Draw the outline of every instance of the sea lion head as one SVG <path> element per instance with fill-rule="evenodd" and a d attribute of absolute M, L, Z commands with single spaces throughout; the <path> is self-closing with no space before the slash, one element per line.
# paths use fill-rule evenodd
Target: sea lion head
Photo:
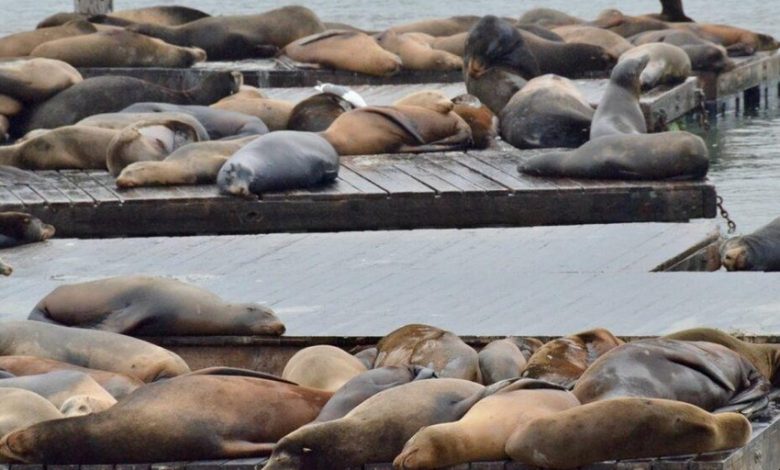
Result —
<path fill-rule="evenodd" d="M 20 212 L 8 212 L 2 214 L 2 226 L 0 229 L 0 234 L 25 242 L 35 242 L 44 241 L 54 236 L 56 230 L 52 225 L 46 224 L 39 219 L 29 214 Z"/>
<path fill-rule="evenodd" d="M 0 275 L 6 276 L 10 276 L 13 272 L 13 267 L 7 264 L 5 264 L 0 258 Z"/>
<path fill-rule="evenodd" d="M 34 450 L 37 446 L 37 439 L 35 429 L 28 428 L 9 433 L 0 439 L 0 457 L 4 458 L 12 462 L 33 463 L 43 460 L 36 457 Z"/>
<path fill-rule="evenodd" d="M 748 248 L 742 241 L 741 237 L 737 237 L 726 241 L 721 247 L 721 264 L 729 271 L 743 271 L 752 269 L 752 264 L 750 260 Z"/>
<path fill-rule="evenodd" d="M 475 96 L 468 94 L 462 94 L 452 99 L 454 106 L 453 111 L 466 121 L 471 130 L 475 148 L 488 148 L 491 144 L 498 134 L 499 120 L 495 114 Z"/>
<path fill-rule="evenodd" d="M 238 306 L 241 316 L 252 322 L 252 330 L 254 334 L 261 335 L 281 336 L 286 330 L 284 325 L 275 314 L 273 310 L 267 307 L 257 304 L 246 304 Z"/>
<path fill-rule="evenodd" d="M 540 75 L 540 70 L 537 60 L 527 47 L 520 32 L 508 22 L 492 15 L 486 15 L 470 29 L 466 42 L 464 58 L 464 72 L 470 77 L 476 79 L 485 74 L 487 70 L 495 66 L 503 66 L 511 69 L 526 79 Z"/>
<path fill-rule="evenodd" d="M 280 440 L 275 447 L 271 456 L 262 470 L 297 470 L 301 468 L 307 468 L 303 466 L 306 454 L 311 454 L 311 450 L 302 447 L 294 438 L 295 435 L 289 435 Z M 303 427 L 300 431 L 305 431 L 306 427 Z"/>
<path fill-rule="evenodd" d="M 83 416 L 107 410 L 115 404 L 116 400 L 112 402 L 102 399 L 86 395 L 74 395 L 65 401 L 60 408 L 60 412 L 66 417 L 72 417 Z"/>
<path fill-rule="evenodd" d="M 158 175 L 157 169 L 159 168 L 158 162 L 136 162 L 124 168 L 116 179 L 116 186 L 119 188 L 132 188 L 141 186 L 155 180 Z"/>
<path fill-rule="evenodd" d="M 775 50 L 780 48 L 780 44 L 773 36 L 760 33 L 756 35 L 758 42 L 758 51 L 766 51 Z"/>
<path fill-rule="evenodd" d="M 650 54 L 645 54 L 635 58 L 629 58 L 621 61 L 616 65 L 611 74 L 610 79 L 612 83 L 633 92 L 637 98 L 641 93 L 642 82 L 640 78 L 650 60 Z"/>
<path fill-rule="evenodd" d="M 393 461 L 393 468 L 397 470 L 439 468 L 458 462 L 457 456 L 447 455 L 448 451 L 458 448 L 456 440 L 450 435 L 440 430 L 440 426 L 428 426 L 420 430 L 406 442 L 402 451 Z"/>
<path fill-rule="evenodd" d="M 218 174 L 217 183 L 221 191 L 225 194 L 246 198 L 252 198 L 253 194 L 249 187 L 254 178 L 254 170 L 237 162 L 227 162 L 222 168 Z"/>

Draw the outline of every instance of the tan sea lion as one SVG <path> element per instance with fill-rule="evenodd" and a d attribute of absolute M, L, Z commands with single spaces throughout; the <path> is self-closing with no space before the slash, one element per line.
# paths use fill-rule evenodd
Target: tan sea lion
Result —
<path fill-rule="evenodd" d="M 535 8 L 525 12 L 518 20 L 521 23 L 527 23 L 536 24 L 550 29 L 561 26 L 583 24 L 584 20 L 572 16 L 558 10 L 547 8 Z"/>
<path fill-rule="evenodd" d="M 337 31 L 327 31 L 302 38 L 286 45 L 282 51 L 283 54 L 298 62 L 313 63 L 329 68 L 367 74 L 377 76 L 386 76 L 395 74 L 401 69 L 402 63 L 398 56 L 382 48 L 374 38 L 366 34 L 352 31 Z"/>
<path fill-rule="evenodd" d="M 282 378 L 297 383 L 302 386 L 333 392 L 337 390 L 351 379 L 367 370 L 361 362 L 348 353 L 337 347 L 326 345 L 309 346 L 295 353 L 286 364 L 282 374 Z"/>
<path fill-rule="evenodd" d="M 600 13 L 596 20 L 584 24 L 608 30 L 626 38 L 633 36 L 640 33 L 648 31 L 666 29 L 669 27 L 669 23 L 649 17 L 639 16 L 632 16 L 626 15 L 615 9 L 609 9 Z"/>
<path fill-rule="evenodd" d="M 590 139 L 611 135 L 630 134 L 647 134 L 647 127 L 645 117 L 640 104 L 641 88 L 641 75 L 650 60 L 650 55 L 641 55 L 637 57 L 623 60 L 616 65 L 611 74 L 609 82 L 594 115 L 590 128 Z"/>
<path fill-rule="evenodd" d="M 196 142 L 182 146 L 160 161 L 145 161 L 132 163 L 124 168 L 118 176 L 116 182 L 118 188 L 129 188 L 145 186 L 210 184 L 216 183 L 218 172 L 227 160 L 240 149 L 257 138 L 257 136 L 249 136 L 239 139 L 202 142 Z"/>
<path fill-rule="evenodd" d="M 48 400 L 66 416 L 72 416 L 80 410 L 74 410 L 74 403 L 70 403 L 67 408 L 62 408 L 71 397 L 89 397 L 94 399 L 93 404 L 98 407 L 87 411 L 92 412 L 101 412 L 117 403 L 116 399 L 87 374 L 73 370 L 61 370 L 41 374 L 10 378 L 0 380 L 0 388 L 12 388 L 28 390 L 41 396 Z M 81 404 L 87 404 L 90 400 L 81 400 Z"/>
<path fill-rule="evenodd" d="M 43 298 L 30 313 L 29 319 L 57 324 L 139 336 L 240 335 L 268 335 L 277 336 L 283 334 L 284 326 L 269 308 L 256 304 L 230 304 L 205 289 L 173 279 L 147 276 L 119 276 L 89 282 L 60 286 Z"/>
<path fill-rule="evenodd" d="M 722 244 L 720 250 L 722 265 L 729 271 L 780 271 L 780 216 L 768 224 L 750 234 L 731 238 Z"/>
<path fill-rule="evenodd" d="M 649 61 L 640 75 L 640 82 L 643 90 L 651 89 L 659 85 L 680 83 L 692 75 L 692 66 L 688 55 L 679 47 L 665 43 L 648 43 L 631 49 L 620 56 L 618 63 L 630 59 L 638 59 L 643 56 L 649 56 Z"/>
<path fill-rule="evenodd" d="M 82 76 L 76 69 L 64 62 L 55 60 L 39 58 L 12 59 L 0 60 L 0 93 L 4 94 L 21 101 L 28 103 L 38 103 L 82 81 Z"/>
<path fill-rule="evenodd" d="M 44 241 L 54 236 L 56 231 L 54 226 L 46 224 L 36 217 L 26 213 L 7 211 L 5 212 L 0 212 L 0 248 L 7 248 L 30 243 L 34 243 Z"/>
<path fill-rule="evenodd" d="M 740 28 L 726 25 L 697 23 L 676 23 L 670 25 L 671 27 L 692 32 L 704 39 L 708 40 L 725 47 L 731 56 L 736 56 L 751 55 L 759 51 L 769 51 L 778 49 L 780 45 L 772 36 L 758 33 Z"/>
<path fill-rule="evenodd" d="M 114 130 L 85 126 L 76 125 L 62 127 L 37 134 L 12 145 L 0 146 L 0 164 L 14 166 L 20 168 L 32 170 L 92 169 L 106 170 L 106 153 L 111 142 L 118 133 Z"/>
<path fill-rule="evenodd" d="M 68 362 L 78 366 L 115 372 L 149 382 L 159 379 L 173 377 L 190 371 L 189 367 L 178 355 L 157 346 L 131 337 L 108 332 L 64 327 L 33 321 L 0 322 L 0 355 L 28 355 Z"/>
<path fill-rule="evenodd" d="M 418 106 L 399 106 L 397 107 L 370 107 L 360 108 L 343 114 L 336 119 L 327 130 L 320 134 L 335 148 L 339 155 L 357 155 L 408 152 L 443 151 L 469 147 L 472 141 L 470 128 L 466 122 L 453 112 L 444 114 Z"/>
<path fill-rule="evenodd" d="M 94 25 L 84 20 L 74 20 L 60 26 L 56 26 L 13 34 L 0 38 L 0 57 L 19 57 L 28 56 L 38 46 L 46 42 L 64 38 L 95 33 L 97 29 Z"/>
<path fill-rule="evenodd" d="M 433 110 L 443 114 L 447 114 L 454 109 L 455 105 L 451 99 L 438 90 L 421 90 L 408 95 L 395 101 L 392 106 L 419 106 Z"/>
<path fill-rule="evenodd" d="M 145 386 L 104 412 L 81 417 L 43 423 L 6 435 L 0 442 L 0 455 L 21 462 L 57 462 L 71 464 L 104 463 L 125 463 L 173 460 L 182 461 L 241 458 L 268 454 L 277 440 L 314 419 L 331 394 L 274 380 L 240 376 L 200 375 L 193 374 Z"/>
<path fill-rule="evenodd" d="M 468 32 L 464 32 L 448 36 L 438 37 L 429 35 L 424 33 L 402 33 L 406 36 L 414 38 L 427 44 L 434 49 L 445 51 L 456 56 L 461 57 L 464 55 L 465 49 L 465 45 L 468 34 Z"/>
<path fill-rule="evenodd" d="M 342 418 L 330 421 L 311 423 L 289 434 L 279 441 L 270 459 L 263 470 L 290 470 L 302 468 L 310 468 L 320 470 L 354 467 L 369 463 L 391 461 L 401 450 L 405 442 L 423 426 L 458 420 L 483 396 L 486 388 L 473 382 L 457 379 L 435 379 L 415 381 L 385 390 L 367 399 Z"/>
<path fill-rule="evenodd" d="M 7 118 L 15 115 L 22 111 L 23 105 L 20 101 L 8 95 L 0 94 L 0 114 Z"/>
<path fill-rule="evenodd" d="M 621 36 L 611 31 L 590 26 L 578 25 L 568 25 L 554 28 L 552 31 L 560 36 L 568 43 L 581 43 L 599 46 L 603 48 L 616 60 L 624 52 L 634 47 L 630 42 Z"/>
<path fill-rule="evenodd" d="M 711 414 L 695 406 L 671 400 L 632 398 L 620 398 L 579 406 L 554 414 L 537 418 L 519 428 L 510 438 L 506 446 L 507 453 L 512 459 L 528 465 L 558 469 L 570 469 L 608 460 L 624 460 L 705 453 L 736 448 L 745 445 L 750 438 L 751 428 L 749 421 L 742 415 L 735 413 Z"/>
<path fill-rule="evenodd" d="M 374 367 L 401 365 L 419 365 L 433 369 L 439 377 L 458 378 L 477 382 L 481 382 L 478 357 L 477 352 L 453 333 L 432 326 L 417 324 L 411 324 L 400 328 L 388 334 L 377 344 L 378 354 Z"/>
<path fill-rule="evenodd" d="M 527 379 L 523 379 L 479 401 L 458 421 L 439 424 L 424 427 L 408 440 L 400 454 L 395 458 L 393 465 L 395 469 L 438 469 L 471 462 L 509 460 L 505 449 L 506 443 L 517 427 L 540 417 L 554 415 L 558 412 L 580 406 L 579 400 L 570 392 L 555 388 L 544 382 Z"/>
<path fill-rule="evenodd" d="M 109 16 L 99 15 L 94 17 L 90 17 L 90 21 L 106 22 L 106 20 L 124 20 L 130 22 L 137 22 L 159 24 L 173 26 L 187 23 L 199 19 L 210 16 L 202 11 L 187 7 L 181 6 L 158 6 L 135 9 L 114 11 Z M 57 13 L 46 18 L 40 22 L 36 27 L 39 28 L 58 25 L 76 18 L 82 18 L 86 19 L 88 15 L 81 15 L 77 13 Z"/>
<path fill-rule="evenodd" d="M 238 112 L 260 118 L 267 126 L 270 131 L 287 130 L 289 119 L 296 104 L 289 101 L 263 98 L 242 98 L 230 96 L 211 105 L 212 108 Z M 244 96 L 250 96 L 245 93 Z"/>
<path fill-rule="evenodd" d="M 206 60 L 206 53 L 202 49 L 181 47 L 168 44 L 161 40 L 124 30 L 117 30 L 60 39 L 47 42 L 38 46 L 30 52 L 30 56 L 60 60 L 77 67 L 148 67 L 185 68 Z"/>
<path fill-rule="evenodd" d="M 377 40 L 381 47 L 401 58 L 403 68 L 409 70 L 424 70 L 441 71 L 458 70 L 462 68 L 463 62 L 461 57 L 433 47 L 428 43 L 408 34 L 400 34 L 390 29 L 378 35 Z"/>
<path fill-rule="evenodd" d="M 492 341 L 481 350 L 478 355 L 479 364 L 483 383 L 488 385 L 508 379 L 519 377 L 525 368 L 528 360 L 536 349 L 542 346 L 541 342 L 532 338 L 508 337 L 504 339 Z"/>
<path fill-rule="evenodd" d="M 454 105 L 453 111 L 459 116 L 470 126 L 472 137 L 473 147 L 477 149 L 484 149 L 489 147 L 493 142 L 498 134 L 498 119 L 488 106 L 484 104 L 475 96 L 468 94 L 463 94 L 452 99 Z"/>
<path fill-rule="evenodd" d="M 86 373 L 116 399 L 122 399 L 143 385 L 142 381 L 136 378 L 125 375 L 107 371 L 86 368 L 55 360 L 31 356 L 0 356 L 0 370 L 7 371 L 18 377 L 32 375 L 43 374 L 56 371 L 71 370 Z"/>
<path fill-rule="evenodd" d="M 599 328 L 549 341 L 540 348 L 529 358 L 522 376 L 526 378 L 530 378 L 542 380 L 570 388 L 575 384 L 583 373 L 601 356 L 624 343 L 607 330 Z"/>
<path fill-rule="evenodd" d="M 173 113 L 186 114 L 197 120 L 207 132 L 206 136 L 200 139 L 207 140 L 236 139 L 251 135 L 257 136 L 268 133 L 268 128 L 259 118 L 231 111 L 214 109 L 208 106 L 194 105 L 185 105 L 155 102 L 138 102 L 120 111 L 121 114 L 150 113 L 160 114 Z"/>
<path fill-rule="evenodd" d="M 9 388 L 0 388 L 0 434 L 4 436 L 9 433 L 45 421 L 54 420 L 63 418 L 62 413 L 46 399 L 35 393 L 26 390 Z M 0 455 L 0 462 L 11 462 L 6 458 Z"/>

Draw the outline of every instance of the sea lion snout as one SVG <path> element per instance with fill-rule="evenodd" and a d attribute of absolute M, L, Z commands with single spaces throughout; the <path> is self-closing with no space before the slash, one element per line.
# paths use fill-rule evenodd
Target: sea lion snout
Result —
<path fill-rule="evenodd" d="M 486 73 L 487 69 L 486 65 L 481 61 L 477 58 L 469 58 L 467 65 L 468 76 L 472 78 L 477 79 L 481 77 Z"/>
<path fill-rule="evenodd" d="M 723 253 L 721 262 L 727 271 L 735 271 L 744 268 L 746 264 L 744 248 L 737 246 L 735 247 L 727 247 Z"/>
<path fill-rule="evenodd" d="M 33 463 L 31 460 L 24 458 L 23 453 L 23 443 L 25 439 L 25 429 L 7 434 L 0 439 L 0 456 L 4 457 L 12 462 Z"/>

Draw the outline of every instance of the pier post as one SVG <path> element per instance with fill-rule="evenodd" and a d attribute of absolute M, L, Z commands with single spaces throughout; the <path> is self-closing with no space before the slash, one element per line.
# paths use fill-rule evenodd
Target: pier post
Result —
<path fill-rule="evenodd" d="M 74 0 L 74 11 L 81 14 L 92 15 L 109 14 L 113 9 L 113 0 Z"/>

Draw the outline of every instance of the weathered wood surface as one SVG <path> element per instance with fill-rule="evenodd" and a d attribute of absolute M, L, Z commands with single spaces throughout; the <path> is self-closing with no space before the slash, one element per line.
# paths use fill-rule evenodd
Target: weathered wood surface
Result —
<path fill-rule="evenodd" d="M 762 52 L 750 57 L 736 59 L 737 65 L 735 69 L 721 74 L 709 73 L 702 73 L 698 75 L 707 101 L 721 100 L 749 89 L 771 84 L 780 81 L 780 53 L 773 51 L 771 52 Z"/>
<path fill-rule="evenodd" d="M 317 188 L 265 194 L 257 199 L 244 199 L 220 195 L 215 185 L 145 188 L 118 190 L 107 172 L 83 171 L 37 172 L 38 177 L 28 182 L 0 180 L 0 210 L 20 210 L 29 212 L 54 225 L 61 236 L 98 237 L 362 230 L 424 228 L 457 228 L 495 226 L 521 226 L 652 221 L 671 222 L 715 216 L 715 188 L 710 182 L 632 182 L 534 178 L 518 174 L 516 165 L 539 151 L 520 151 L 505 145 L 493 150 L 412 155 L 408 154 L 342 157 L 339 177 L 335 182 Z"/>

